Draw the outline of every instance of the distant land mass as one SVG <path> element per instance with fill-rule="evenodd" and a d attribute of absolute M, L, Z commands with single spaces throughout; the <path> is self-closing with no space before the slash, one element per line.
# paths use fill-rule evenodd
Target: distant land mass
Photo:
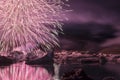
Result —
<path fill-rule="evenodd" d="M 99 53 L 102 52 L 100 53 L 113 54 L 120 54 L 120 45 L 116 44 L 117 45 L 113 45 L 106 47 L 105 47 L 98 51 Z"/>

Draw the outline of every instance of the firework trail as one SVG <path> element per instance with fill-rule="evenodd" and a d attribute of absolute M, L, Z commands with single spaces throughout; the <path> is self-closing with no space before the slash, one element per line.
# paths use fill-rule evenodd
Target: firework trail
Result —
<path fill-rule="evenodd" d="M 27 43 L 31 43 L 31 45 L 41 44 L 47 48 L 53 47 L 57 45 L 58 45 L 58 41 L 57 37 L 59 32 L 62 30 L 61 27 L 61 23 L 59 23 L 63 20 L 64 12 L 64 11 L 61 5 L 64 4 L 61 0 L 0 0 L 0 51 L 8 52 L 12 50 L 13 48 L 18 47 L 22 45 L 26 46 Z M 31 51 L 31 48 L 30 49 Z"/>
<path fill-rule="evenodd" d="M 0 70 L 0 80 L 53 80 L 51 75 L 47 72 L 49 71 L 47 71 L 43 68 L 39 67 L 33 67 L 29 66 L 24 63 L 16 63 L 18 64 L 14 64 L 9 67 L 8 67 L 1 69 Z"/>

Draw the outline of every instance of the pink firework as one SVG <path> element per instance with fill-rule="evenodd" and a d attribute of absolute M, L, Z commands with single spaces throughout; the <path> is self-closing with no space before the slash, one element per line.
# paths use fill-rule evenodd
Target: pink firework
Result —
<path fill-rule="evenodd" d="M 27 65 L 26 65 L 23 63 L 16 63 L 18 64 L 14 64 L 9 67 L 2 69 L 0 69 L 0 80 L 53 80 L 52 77 L 48 72 L 49 71 L 47 71 L 43 68 L 39 67 L 35 68 L 36 67 L 31 67 Z"/>
<path fill-rule="evenodd" d="M 27 45 L 25 44 L 30 43 L 34 45 L 38 44 L 38 43 L 43 45 L 47 48 L 53 47 L 57 45 L 58 45 L 58 41 L 57 36 L 58 36 L 58 32 L 62 30 L 61 28 L 61 24 L 62 23 L 58 22 L 63 20 L 64 12 L 66 10 L 63 10 L 61 5 L 64 3 L 60 0 L 0 0 L 0 51 L 2 51 L 7 52 L 12 50 L 13 48 L 18 47 L 22 45 Z"/>

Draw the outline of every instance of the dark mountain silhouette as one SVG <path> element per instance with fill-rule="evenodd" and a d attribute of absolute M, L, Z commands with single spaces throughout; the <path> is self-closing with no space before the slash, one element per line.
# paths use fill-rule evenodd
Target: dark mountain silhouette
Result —
<path fill-rule="evenodd" d="M 109 54 L 120 54 L 120 45 L 112 45 L 101 49 L 99 52 Z"/>

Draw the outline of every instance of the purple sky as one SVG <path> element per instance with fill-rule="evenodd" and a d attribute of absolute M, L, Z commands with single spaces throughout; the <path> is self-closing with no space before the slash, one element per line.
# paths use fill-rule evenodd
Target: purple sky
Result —
<path fill-rule="evenodd" d="M 116 0 L 68 0 L 70 1 L 66 3 L 70 5 L 71 6 L 67 9 L 71 9 L 72 11 L 68 13 L 67 14 L 68 19 L 69 17 L 69 21 L 66 21 L 63 27 L 64 33 L 66 33 L 62 36 L 61 40 L 63 48 L 73 49 L 73 47 L 76 48 L 83 48 L 83 44 L 84 45 L 85 45 L 84 47 L 91 48 L 91 46 L 99 47 L 102 46 L 107 46 L 115 44 L 120 44 L 120 26 L 119 28 L 120 22 L 120 1 Z"/>

